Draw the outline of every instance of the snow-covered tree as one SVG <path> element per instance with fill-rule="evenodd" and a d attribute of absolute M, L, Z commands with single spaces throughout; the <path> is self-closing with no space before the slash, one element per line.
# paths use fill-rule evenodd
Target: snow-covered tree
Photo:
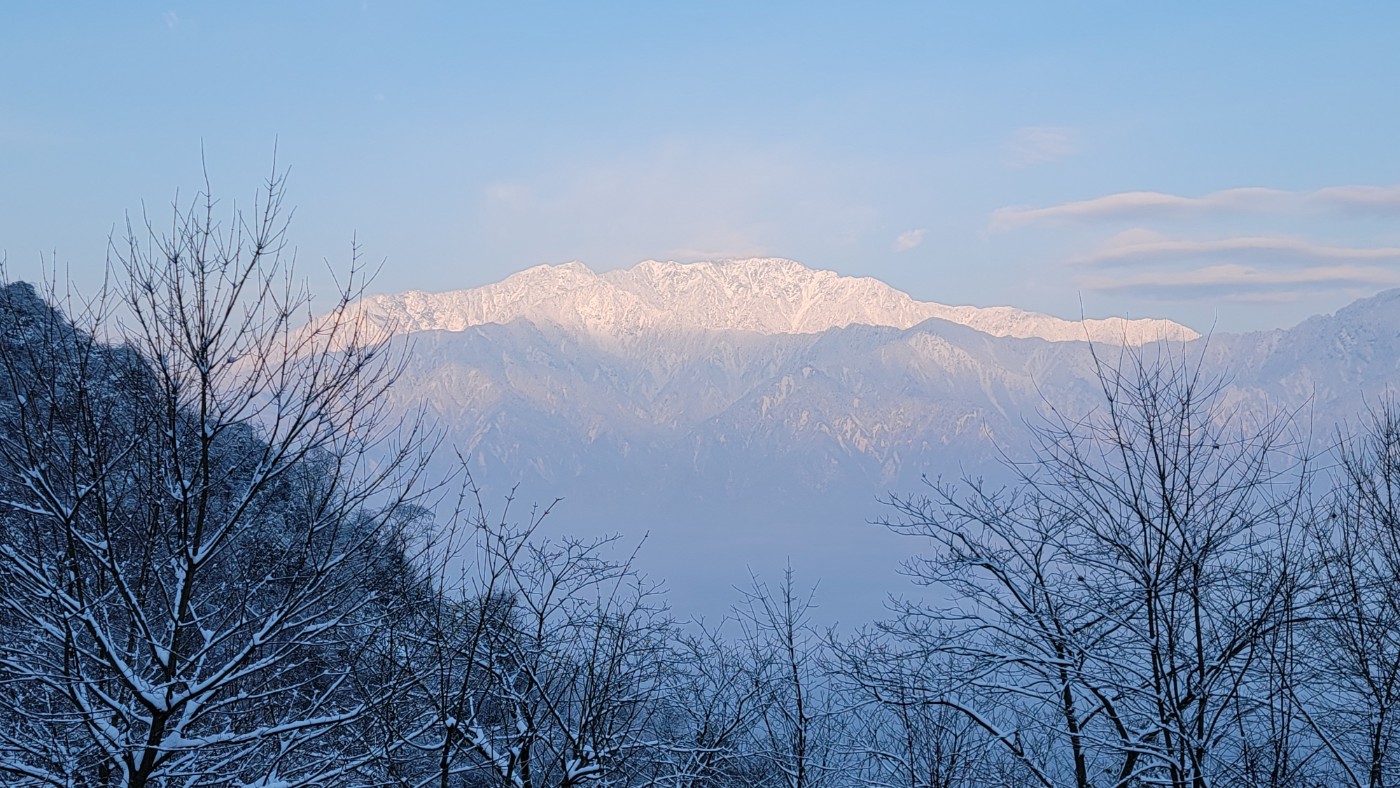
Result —
<path fill-rule="evenodd" d="M 957 709 L 1000 743 L 1042 786 L 1246 784 L 1248 739 L 1268 728 L 1275 701 L 1268 691 L 1274 635 L 1296 623 L 1303 584 L 1294 535 L 1309 516 L 1306 467 L 1283 419 L 1254 420 L 1230 409 L 1222 381 L 1207 378 L 1180 350 L 1160 347 L 1129 351 L 1099 368 L 1103 399 L 1097 410 L 1078 418 L 1055 413 L 1038 432 L 1035 461 L 1019 467 L 1020 484 L 1003 491 L 935 484 L 927 496 L 897 499 L 892 528 L 926 538 L 932 550 L 909 566 L 916 579 L 951 592 L 944 607 L 909 606 L 890 628 L 908 641 L 948 656 L 960 680 L 929 695 L 926 702 Z"/>
<path fill-rule="evenodd" d="M 399 438 L 402 450 L 381 452 L 386 431 L 379 404 L 398 367 L 364 340 L 356 323 L 339 317 L 353 295 L 354 278 L 329 317 L 303 326 L 309 299 L 295 286 L 285 245 L 282 180 L 274 175 L 251 209 L 222 223 L 208 195 L 176 210 L 166 233 L 147 223 L 114 248 L 114 287 L 98 299 L 68 302 L 70 318 L 47 306 L 24 284 L 0 291 L 0 643 L 0 772 L 8 785 L 116 785 L 305 784 L 350 774 L 367 756 L 354 724 L 376 700 L 350 680 L 359 655 L 382 623 L 389 601 L 374 591 L 381 572 L 392 572 L 401 543 L 392 535 L 411 487 L 413 432 Z"/>
<path fill-rule="evenodd" d="M 515 788 L 566 788 L 584 785 L 625 785 L 651 774 L 658 747 L 651 720 L 662 703 L 670 624 L 656 591 L 633 569 L 630 557 L 616 557 L 617 539 L 546 539 L 538 531 L 547 510 L 534 512 L 522 527 L 510 522 L 509 507 L 493 518 L 468 478 L 466 504 L 419 564 L 427 585 L 438 592 L 401 621 L 389 641 L 404 682 L 383 726 L 388 735 L 385 761 L 394 782 L 406 785 L 488 785 Z"/>
<path fill-rule="evenodd" d="M 688 631 L 679 631 L 672 640 L 667 656 L 666 688 L 656 725 L 658 734 L 654 772 L 644 785 L 660 788 L 716 788 L 720 786 L 758 784 L 771 770 L 765 749 L 754 740 L 764 705 L 772 697 L 767 684 L 771 676 L 766 660 L 757 660 L 752 650 L 735 641 L 723 628 L 694 622 Z"/>
<path fill-rule="evenodd" d="M 859 762 L 852 783 L 873 788 L 970 788 L 985 784 L 1014 784 L 1018 773 L 1015 763 L 1000 751 L 1000 746 L 964 714 L 946 704 L 928 702 L 941 695 L 935 684 L 954 680 L 954 672 L 948 669 L 946 655 L 924 648 L 910 648 L 876 629 L 867 629 L 849 640 L 833 644 L 842 665 L 840 695 L 848 711 L 842 729 L 846 743 Z"/>
<path fill-rule="evenodd" d="M 773 587 L 755 577 L 743 603 L 734 609 L 744 632 L 742 640 L 757 671 L 760 698 L 754 735 L 756 751 L 768 764 L 772 775 L 761 784 L 784 788 L 812 788 L 845 784 L 849 753 L 841 745 L 841 719 L 831 680 L 832 668 L 826 661 L 828 641 L 815 628 L 810 617 L 815 601 L 815 588 L 805 593 L 797 587 L 792 567 L 787 566 L 781 583 Z"/>
<path fill-rule="evenodd" d="M 1353 786 L 1371 788 L 1400 783 L 1400 404 L 1389 398 L 1376 405 L 1358 433 L 1339 440 L 1332 493 L 1316 529 L 1319 581 L 1316 620 L 1298 639 L 1303 680 L 1288 686 L 1288 696 L 1298 700 L 1311 730 L 1320 738 L 1340 767 L 1340 776 Z"/>

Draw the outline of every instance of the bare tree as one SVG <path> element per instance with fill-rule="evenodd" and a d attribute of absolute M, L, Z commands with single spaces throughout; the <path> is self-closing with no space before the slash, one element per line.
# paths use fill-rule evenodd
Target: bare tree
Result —
<path fill-rule="evenodd" d="M 1082 419 L 1056 414 L 1037 433 L 1035 461 L 1019 467 L 1020 483 L 1006 493 L 935 485 L 928 497 L 896 499 L 892 528 L 929 539 L 934 552 L 910 567 L 917 579 L 950 589 L 961 602 L 944 608 L 907 608 L 892 630 L 960 661 L 964 682 L 927 700 L 959 709 L 1001 744 L 1043 785 L 1133 785 L 1142 782 L 1186 787 L 1241 780 L 1240 744 L 1231 736 L 1274 708 L 1271 698 L 1249 695 L 1257 676 L 1273 667 L 1265 648 L 1271 635 L 1294 620 L 1300 583 L 1291 533 L 1307 518 L 1306 471 L 1285 419 L 1254 420 L 1228 408 L 1223 385 L 1177 351 L 1161 347 L 1126 351 L 1113 364 L 1099 363 L 1102 404 Z"/>
<path fill-rule="evenodd" d="M 654 589 L 632 568 L 631 558 L 611 558 L 617 539 L 544 539 L 537 531 L 549 509 L 533 512 L 523 527 L 510 524 L 509 499 L 499 518 L 492 518 L 468 476 L 458 520 L 465 528 L 448 528 L 426 564 L 433 594 L 394 636 L 394 652 L 405 678 L 385 750 L 396 782 L 407 785 L 483 784 L 527 788 L 614 784 L 651 772 L 651 718 L 659 704 L 670 625 Z"/>
<path fill-rule="evenodd" d="M 847 641 L 834 644 L 842 666 L 840 695 L 850 709 L 844 726 L 846 744 L 859 763 L 852 781 L 873 788 L 964 788 L 986 784 L 1012 784 L 1017 770 L 979 726 L 950 705 L 929 702 L 929 698 L 943 696 L 934 683 L 956 680 L 956 673 L 948 668 L 947 656 L 921 648 L 900 648 L 882 633 L 868 630 Z"/>
<path fill-rule="evenodd" d="M 1400 764 L 1395 749 L 1400 727 L 1400 450 L 1400 404 L 1386 398 L 1370 414 L 1361 433 L 1339 440 L 1332 494 L 1325 517 L 1315 530 L 1320 576 L 1316 624 L 1306 631 L 1307 681 L 1289 686 L 1290 696 L 1299 699 L 1309 725 L 1335 758 L 1345 779 L 1352 785 L 1373 788 L 1400 783 Z"/>
<path fill-rule="evenodd" d="M 753 652 L 727 638 L 720 627 L 712 629 L 700 622 L 693 633 L 676 632 L 667 655 L 666 691 L 658 715 L 657 771 L 646 784 L 658 788 L 715 788 L 719 786 L 753 784 L 768 765 L 755 745 L 754 736 L 768 692 L 765 686 L 766 663 L 755 662 Z"/>
<path fill-rule="evenodd" d="M 1082 545 L 1070 522 L 1034 490 L 989 491 L 974 482 L 964 494 L 952 485 L 932 484 L 932 495 L 894 501 L 904 518 L 886 523 L 898 530 L 931 539 L 938 547 L 933 554 L 912 559 L 905 568 L 914 580 L 953 600 L 948 608 L 930 609 L 918 603 L 898 602 L 895 617 L 880 627 L 898 641 L 914 646 L 942 671 L 890 685 L 888 678 L 875 686 L 909 704 L 914 698 L 958 712 L 1002 746 L 1020 772 L 1035 784 L 1089 786 L 1104 769 L 1133 768 L 1102 752 L 1097 742 L 1113 733 L 1090 731 L 1092 721 L 1104 718 L 1100 691 L 1111 694 L 1111 688 L 1094 682 L 1089 669 L 1095 653 L 1119 624 L 1118 603 L 1107 609 L 1089 595 L 1084 581 L 1090 568 L 1081 555 Z"/>
<path fill-rule="evenodd" d="M 791 566 L 785 570 L 781 585 L 773 588 L 755 578 L 752 589 L 745 593 L 745 602 L 735 610 L 744 632 L 743 641 L 760 673 L 758 679 L 762 692 L 756 735 L 758 748 L 774 770 L 774 784 L 790 788 L 810 788 L 843 783 L 843 754 L 837 738 L 839 720 L 831 687 L 829 667 L 822 662 L 825 640 L 810 623 L 814 591 L 804 595 L 796 586 Z"/>
<path fill-rule="evenodd" d="M 73 309 L 76 327 L 22 285 L 10 285 L 0 306 L 0 625 L 7 629 L 0 645 L 0 770 L 10 784 L 113 785 L 304 784 L 350 774 L 366 758 L 348 732 L 374 700 L 350 691 L 350 670 L 384 609 L 370 582 L 395 548 L 392 532 L 412 491 L 416 437 L 411 429 L 394 449 L 383 442 L 391 430 L 378 403 L 400 368 L 367 342 L 343 309 L 356 295 L 356 270 L 327 318 L 306 325 L 310 299 L 295 284 L 286 253 L 283 179 L 274 174 L 252 207 L 223 225 L 207 192 L 186 209 L 177 205 L 167 232 L 148 223 L 115 249 L 116 288 Z"/>

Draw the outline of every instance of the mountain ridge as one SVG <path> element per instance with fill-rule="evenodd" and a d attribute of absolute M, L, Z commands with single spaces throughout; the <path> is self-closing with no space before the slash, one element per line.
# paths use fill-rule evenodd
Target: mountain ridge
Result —
<path fill-rule="evenodd" d="M 483 287 L 435 293 L 416 291 L 365 297 L 354 307 L 380 329 L 399 334 L 435 330 L 460 331 L 472 326 L 520 319 L 554 324 L 623 342 L 649 332 L 732 329 L 767 334 L 810 334 L 857 324 L 907 329 L 933 318 L 967 326 L 992 336 L 1137 345 L 1160 340 L 1189 341 L 1200 336 L 1194 330 L 1169 320 L 1120 318 L 1069 320 L 1010 307 L 951 306 L 918 300 L 872 277 L 846 277 L 781 258 L 753 258 L 727 261 L 686 263 L 645 261 L 630 268 L 597 273 L 581 263 L 535 266 Z"/>

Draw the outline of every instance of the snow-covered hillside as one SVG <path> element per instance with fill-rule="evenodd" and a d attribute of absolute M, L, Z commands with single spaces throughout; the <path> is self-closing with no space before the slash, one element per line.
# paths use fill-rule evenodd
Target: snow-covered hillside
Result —
<path fill-rule="evenodd" d="M 906 329 L 933 317 L 961 324 L 990 335 L 1063 341 L 1093 340 L 1102 343 L 1135 345 L 1160 339 L 1189 340 L 1197 333 L 1169 320 L 1120 318 L 1068 320 L 1008 307 L 981 308 L 921 302 L 873 278 L 839 276 L 836 272 L 811 269 L 789 259 L 762 258 L 722 262 L 682 263 L 647 261 L 628 269 L 596 273 L 579 263 L 534 267 L 486 287 L 435 294 L 418 291 L 366 298 L 359 307 L 377 324 L 404 333 L 432 330 L 460 331 L 473 326 L 523 319 L 619 340 L 658 330 L 743 330 L 766 334 L 813 333 L 858 324 Z"/>

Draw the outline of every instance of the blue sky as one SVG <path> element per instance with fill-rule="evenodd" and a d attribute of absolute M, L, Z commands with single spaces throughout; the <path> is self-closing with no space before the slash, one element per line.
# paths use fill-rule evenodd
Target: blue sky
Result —
<path fill-rule="evenodd" d="M 768 255 L 882 280 L 929 301 L 1025 307 L 1062 315 L 1170 316 L 1201 329 L 1235 330 L 1282 326 L 1400 283 L 1400 3 L 440 3 L 372 2 L 7 4 L 0 11 L 0 245 L 11 278 L 33 278 L 55 266 L 88 290 L 98 281 L 109 234 L 143 209 L 159 220 L 177 193 L 190 198 L 200 183 L 201 150 L 223 205 L 249 201 L 273 159 L 288 167 L 299 269 L 318 290 L 329 286 L 322 259 L 343 264 L 353 236 L 383 268 L 375 290 L 441 290 L 481 285 L 531 265 L 580 260 L 600 271 L 650 258 L 683 260 Z"/>

